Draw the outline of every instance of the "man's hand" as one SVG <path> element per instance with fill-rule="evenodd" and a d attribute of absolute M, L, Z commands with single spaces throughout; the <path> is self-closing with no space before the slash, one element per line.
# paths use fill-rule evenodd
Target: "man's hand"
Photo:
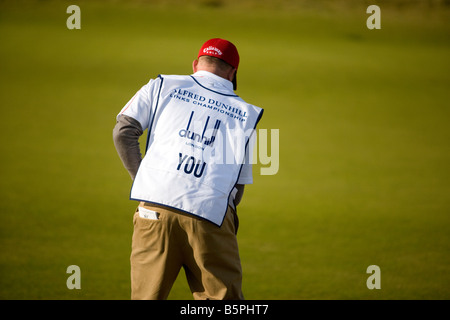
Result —
<path fill-rule="evenodd" d="M 235 205 L 237 206 L 240 202 L 243 196 L 245 185 L 237 184 L 236 183 L 237 192 L 234 201 Z"/>

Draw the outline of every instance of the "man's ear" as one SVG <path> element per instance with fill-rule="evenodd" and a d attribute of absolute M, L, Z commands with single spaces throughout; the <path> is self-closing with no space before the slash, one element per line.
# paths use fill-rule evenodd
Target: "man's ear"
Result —
<path fill-rule="evenodd" d="M 237 71 L 237 69 L 236 68 L 232 68 L 229 73 L 228 76 L 228 80 L 233 81 L 234 78 Z"/>
<path fill-rule="evenodd" d="M 198 72 L 197 71 L 197 67 L 199 62 L 198 59 L 195 59 L 192 64 L 193 72 L 194 73 Z"/>

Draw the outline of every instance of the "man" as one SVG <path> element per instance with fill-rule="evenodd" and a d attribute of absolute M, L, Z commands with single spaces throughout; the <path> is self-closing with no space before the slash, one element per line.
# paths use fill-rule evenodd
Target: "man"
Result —
<path fill-rule="evenodd" d="M 189 285 L 195 299 L 243 299 L 241 287 L 242 273 L 236 235 L 238 224 L 236 205 L 240 202 L 245 184 L 252 184 L 251 163 L 247 159 L 250 139 L 264 110 L 247 103 L 235 94 L 239 55 L 235 46 L 227 40 L 216 38 L 207 41 L 201 48 L 197 58 L 193 62 L 193 75 L 160 75 L 141 88 L 119 113 L 113 135 L 115 146 L 124 165 L 133 179 L 130 199 L 141 201 L 133 217 L 134 226 L 131 257 L 131 279 L 132 299 L 166 299 L 181 268 L 184 268 Z M 148 129 L 146 153 L 142 161 L 138 139 Z"/>

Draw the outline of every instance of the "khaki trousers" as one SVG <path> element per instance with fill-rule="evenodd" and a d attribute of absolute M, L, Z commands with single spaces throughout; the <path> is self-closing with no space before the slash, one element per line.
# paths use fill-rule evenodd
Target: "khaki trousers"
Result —
<path fill-rule="evenodd" d="M 158 220 L 141 218 L 137 209 L 133 219 L 134 229 L 132 241 L 131 264 L 131 299 L 166 299 L 182 267 L 184 268 L 189 286 L 195 299 L 230 299 L 235 300 L 244 299 L 241 289 L 242 277 L 242 272 L 236 236 L 238 222 L 236 214 L 229 206 L 221 228 L 209 222 L 167 207 L 142 202 L 138 205 L 158 213 Z"/>

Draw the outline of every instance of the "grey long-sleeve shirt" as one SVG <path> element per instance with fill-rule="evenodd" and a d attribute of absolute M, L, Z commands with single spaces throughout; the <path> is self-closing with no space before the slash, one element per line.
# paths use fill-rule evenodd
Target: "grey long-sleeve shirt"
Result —
<path fill-rule="evenodd" d="M 133 180 L 137 173 L 142 157 L 140 150 L 139 138 L 143 133 L 140 122 L 133 118 L 125 115 L 120 115 L 117 120 L 117 122 L 113 130 L 113 138 L 115 147 L 122 162 Z"/>

